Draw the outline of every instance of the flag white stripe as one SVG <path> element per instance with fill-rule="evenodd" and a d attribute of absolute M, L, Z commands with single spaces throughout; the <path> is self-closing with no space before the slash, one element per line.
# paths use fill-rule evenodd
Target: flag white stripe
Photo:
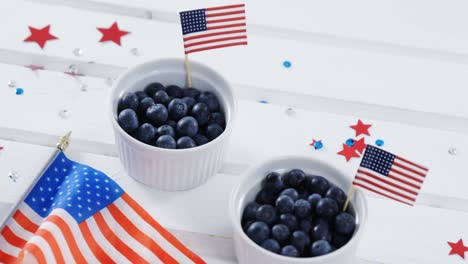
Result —
<path fill-rule="evenodd" d="M 29 218 L 30 221 L 39 226 L 42 222 L 44 219 L 39 215 L 30 207 L 26 203 L 22 202 L 19 207 L 18 209 L 28 218 Z"/>
<path fill-rule="evenodd" d="M 213 40 L 221 38 L 236 37 L 240 37 L 245 36 L 246 38 L 246 34 L 245 32 L 243 33 L 235 33 L 219 35 L 216 36 L 206 37 L 198 39 L 192 39 L 184 42 L 184 45 L 198 42 L 205 41 Z M 243 39 L 239 39 L 237 40 L 241 40 Z M 209 43 L 212 44 L 214 43 Z"/>
<path fill-rule="evenodd" d="M 11 219 L 11 220 L 7 226 L 10 228 L 15 235 L 26 241 L 28 241 L 34 234 L 25 229 L 21 226 L 12 218 Z"/>
<path fill-rule="evenodd" d="M 206 23 L 207 21 L 207 25 L 211 25 L 216 26 L 221 24 L 222 23 L 227 23 L 225 22 L 215 22 L 217 21 L 227 19 L 232 19 L 236 18 L 237 20 L 228 21 L 231 23 L 241 22 L 246 22 L 245 17 L 246 19 L 246 17 L 245 13 L 242 14 L 227 15 L 220 17 L 213 17 L 207 18 Z"/>
<path fill-rule="evenodd" d="M 12 256 L 17 257 L 21 250 L 20 249 L 20 248 L 14 246 L 7 242 L 4 237 L 0 235 L 0 249 L 7 254 L 11 255 Z"/>
<path fill-rule="evenodd" d="M 228 12 L 243 11 L 245 12 L 245 6 L 243 7 L 237 7 L 224 9 L 212 10 L 206 10 L 205 13 L 206 15 L 210 15 L 224 13 Z M 220 17 L 225 17 L 223 16 L 217 16 Z"/>
<path fill-rule="evenodd" d="M 162 263 L 153 253 L 127 233 L 125 229 L 115 220 L 106 207 L 105 209 L 101 210 L 103 217 L 109 226 L 115 234 L 117 236 L 127 245 L 132 249 L 141 257 L 150 263 Z"/>
<path fill-rule="evenodd" d="M 91 217 L 85 221 L 87 223 L 91 233 L 96 241 L 100 246 L 115 263 L 132 263 L 116 249 L 108 241 L 104 236 L 97 225 L 97 224 L 93 217 Z"/>
<path fill-rule="evenodd" d="M 56 214 L 66 222 L 69 226 L 73 236 L 77 244 L 80 249 L 81 253 L 89 262 L 90 263 L 96 263 L 100 262 L 98 261 L 89 247 L 86 242 L 75 219 L 63 209 L 56 209 Z"/>
<path fill-rule="evenodd" d="M 421 187 L 424 184 L 422 183 L 401 175 L 397 173 L 390 171 L 389 176 L 390 176 L 403 180 L 407 182 Z"/>
<path fill-rule="evenodd" d="M 361 167 L 359 170 L 369 173 L 379 178 L 380 179 L 385 180 L 394 184 L 401 187 L 406 188 L 417 193 L 419 191 L 418 189 L 406 184 L 400 182 L 396 180 L 390 178 L 379 173 L 373 171 L 369 169 Z M 366 175 L 358 173 L 359 174 L 363 177 L 370 177 Z"/>
<path fill-rule="evenodd" d="M 405 175 L 409 175 L 409 176 L 417 179 L 423 181 L 425 180 L 425 178 L 411 172 L 402 168 L 396 166 L 392 166 L 390 170 L 390 172 L 401 175 L 402 176 L 407 178 L 409 178 L 405 176 Z M 406 174 L 404 175 L 402 174 Z"/>
<path fill-rule="evenodd" d="M 193 262 L 164 238 L 163 236 L 144 220 L 140 217 L 138 215 L 123 199 L 120 198 L 113 203 L 126 215 L 134 222 L 136 226 L 138 226 L 140 230 L 155 240 L 158 245 L 163 249 L 170 255 L 181 263 L 193 263 Z"/>
<path fill-rule="evenodd" d="M 206 48 L 219 45 L 225 45 L 235 43 L 244 42 L 248 41 L 245 39 L 233 39 L 235 40 L 220 41 L 206 44 L 193 46 L 188 48 L 185 48 L 185 51 L 189 52 L 190 51 L 199 49 L 204 48 Z"/>
<path fill-rule="evenodd" d="M 421 174 L 425 175 L 427 174 L 427 170 L 424 170 L 409 163 L 408 163 L 405 161 L 397 157 L 396 156 L 395 161 L 396 161 L 404 166 L 405 166 L 416 171 Z"/>
<path fill-rule="evenodd" d="M 410 204 L 414 204 L 414 202 L 410 200 L 404 198 L 400 196 L 394 194 L 390 192 L 383 190 L 372 185 L 357 179 L 354 179 L 355 182 L 365 186 L 372 190 L 376 190 L 384 194 L 390 196 L 388 197 L 393 197 L 393 198 Z M 369 190 L 365 189 L 363 190 L 367 191 Z"/>
<path fill-rule="evenodd" d="M 219 33 L 227 31 L 240 30 L 246 30 L 246 26 L 235 26 L 237 27 L 232 27 L 219 29 L 215 29 L 197 32 L 195 32 L 183 35 L 183 37 L 184 39 L 195 36 L 207 34 Z M 203 40 L 205 37 L 201 38 L 198 38 L 198 40 Z M 224 34 L 222 35 L 218 35 L 218 37 L 226 35 Z M 248 34 L 245 32 L 243 32 L 244 35 Z M 184 42 L 186 42 L 185 39 Z"/>
<path fill-rule="evenodd" d="M 234 20 L 232 21 L 219 22 L 208 24 L 207 27 L 207 31 L 210 32 L 210 30 L 218 30 L 216 29 L 210 29 L 213 28 L 224 26 L 228 26 L 230 27 L 225 27 L 228 28 L 242 27 L 235 24 L 244 24 L 247 22 L 244 20 Z M 229 26 L 230 25 L 237 25 L 235 26 Z"/>
<path fill-rule="evenodd" d="M 392 190 L 395 192 L 400 193 L 414 199 L 418 196 L 413 194 L 412 194 L 398 188 L 392 186 L 388 184 L 373 178 L 372 178 L 360 173 L 357 173 L 357 175 L 363 178 L 367 179 L 367 180 L 384 187 L 388 189 Z M 381 189 L 375 186 L 372 188 L 377 189 Z"/>
<path fill-rule="evenodd" d="M 55 258 L 53 254 L 52 250 L 46 240 L 39 236 L 35 235 L 29 240 L 27 244 L 33 244 L 40 248 L 46 260 L 46 263 L 56 263 Z"/>
<path fill-rule="evenodd" d="M 58 227 L 53 223 L 45 221 L 41 226 L 40 229 L 44 229 L 49 231 L 52 234 L 56 241 L 59 247 L 64 259 L 67 263 L 71 262 L 75 263 L 72 254 L 62 233 Z"/>

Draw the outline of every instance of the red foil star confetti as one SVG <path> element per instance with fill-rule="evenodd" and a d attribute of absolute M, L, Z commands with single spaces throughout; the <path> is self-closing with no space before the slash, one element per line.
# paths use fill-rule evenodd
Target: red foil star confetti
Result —
<path fill-rule="evenodd" d="M 113 42 L 120 46 L 121 46 L 121 37 L 122 37 L 130 33 L 131 32 L 120 30 L 117 23 L 118 22 L 114 22 L 111 27 L 107 28 L 97 28 L 102 34 L 102 38 L 98 41 L 101 42 L 111 41 Z"/>
<path fill-rule="evenodd" d="M 362 134 L 369 136 L 370 136 L 370 134 L 368 130 L 372 125 L 370 124 L 365 124 L 359 119 L 356 125 L 351 125 L 350 127 L 355 130 L 356 134 L 356 137 Z"/>
<path fill-rule="evenodd" d="M 357 140 L 354 141 L 354 145 L 352 147 L 360 154 L 362 154 L 364 150 L 366 147 L 365 139 L 363 136 L 361 139 Z"/>
<path fill-rule="evenodd" d="M 458 255 L 464 259 L 464 253 L 468 251 L 468 247 L 463 244 L 463 240 L 461 238 L 457 243 L 449 242 L 448 243 L 451 248 L 451 250 L 449 253 L 449 255 L 457 254 Z"/>
<path fill-rule="evenodd" d="M 336 154 L 341 155 L 342 155 L 347 159 L 345 160 L 349 162 L 349 161 L 351 158 L 356 157 L 356 158 L 360 157 L 358 153 L 356 151 L 354 147 L 355 146 L 351 147 L 345 144 L 342 144 L 343 149 Z"/>
<path fill-rule="evenodd" d="M 47 26 L 41 29 L 37 29 L 33 27 L 29 26 L 29 29 L 31 34 L 25 40 L 24 38 L 24 42 L 35 42 L 43 49 L 47 41 L 52 40 L 58 39 L 57 37 L 51 34 L 50 33 L 50 25 L 47 25 Z"/>
<path fill-rule="evenodd" d="M 4 147 L 0 146 L 0 151 L 4 149 Z"/>

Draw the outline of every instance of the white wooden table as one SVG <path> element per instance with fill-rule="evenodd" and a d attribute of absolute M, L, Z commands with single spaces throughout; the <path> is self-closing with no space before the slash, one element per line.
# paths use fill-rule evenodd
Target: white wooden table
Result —
<path fill-rule="evenodd" d="M 73 141 L 68 153 L 73 159 L 100 169 L 113 178 L 175 235 L 210 263 L 236 263 L 233 249 L 227 207 L 230 192 L 246 168 L 268 157 L 289 154 L 303 155 L 325 160 L 338 167 L 352 179 L 359 162 L 358 158 L 348 162 L 337 154 L 342 142 L 354 135 L 348 126 L 360 119 L 373 124 L 368 143 L 383 138 L 386 149 L 427 165 L 430 172 L 415 207 L 409 207 L 372 195 L 368 196 L 369 211 L 368 226 L 358 251 L 360 263 L 412 263 L 423 264 L 468 263 L 457 256 L 449 256 L 448 241 L 455 242 L 461 238 L 468 242 L 468 175 L 464 166 L 468 160 L 468 30 L 468 2 L 461 0 L 417 0 L 409 2 L 401 0 L 310 1 L 246 0 L 249 45 L 194 54 L 191 58 L 210 65 L 226 76 L 238 93 L 239 115 L 226 163 L 221 172 L 205 185 L 191 191 L 172 193 L 155 191 L 139 184 L 125 175 L 117 157 L 106 109 L 110 84 L 125 68 L 150 59 L 183 56 L 178 11 L 237 2 L 223 1 L 85 0 L 5 0 L 1 2 L 0 30 L 0 146 L 5 147 L 0 152 L 0 211 L 3 215 L 49 157 L 57 137 L 73 129 Z M 29 34 L 27 26 L 41 28 L 49 24 L 59 40 L 48 42 L 43 50 L 34 43 L 22 43 Z M 122 39 L 122 47 L 111 43 L 97 43 L 101 35 L 95 27 L 109 27 L 114 21 L 131 33 Z M 325 147 L 317 152 L 308 145 L 313 138 L 323 140 Z M 71 66 L 86 76 L 74 77 L 64 74 Z M 23 95 L 15 95 L 15 89 L 8 86 L 9 80 L 25 90 Z M 24 65 L 44 65 L 45 70 L 32 71 Z M 14 170 L 20 178 L 14 183 L 7 175 Z M 292 62 L 292 68 L 282 67 L 285 60 Z M 75 56 L 74 49 L 82 49 L 82 56 Z M 69 113 L 65 118 L 58 115 L 63 109 Z M 448 153 L 449 148 L 456 148 L 456 156 Z M 285 113 L 291 107 L 293 114 Z"/>

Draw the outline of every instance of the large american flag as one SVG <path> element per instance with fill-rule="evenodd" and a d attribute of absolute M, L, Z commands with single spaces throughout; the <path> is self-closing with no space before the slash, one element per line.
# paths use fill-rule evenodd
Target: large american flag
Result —
<path fill-rule="evenodd" d="M 61 152 L 39 180 L 25 200 L 20 205 L 0 233 L 0 262 L 13 263 L 18 260 L 34 259 L 38 264 L 47 263 L 205 263 L 202 259 L 187 248 L 157 222 L 115 182 L 103 173 L 88 166 L 70 160 Z"/>
<path fill-rule="evenodd" d="M 231 5 L 180 12 L 180 16 L 182 28 L 185 52 L 187 54 L 206 50 L 241 45 L 247 45 L 246 21 L 244 4 Z"/>
<path fill-rule="evenodd" d="M 353 184 L 381 195 L 405 204 L 413 206 L 428 172 L 427 168 L 411 161 L 373 146 L 368 145 L 354 180 Z"/>

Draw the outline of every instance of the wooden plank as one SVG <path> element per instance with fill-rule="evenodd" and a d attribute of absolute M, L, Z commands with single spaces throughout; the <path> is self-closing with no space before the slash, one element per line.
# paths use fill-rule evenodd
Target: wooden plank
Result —
<path fill-rule="evenodd" d="M 237 86 L 247 85 L 287 93 L 300 94 L 411 110 L 436 113 L 464 118 L 468 118 L 468 109 L 464 107 L 463 92 L 468 83 L 468 77 L 465 73 L 468 66 L 462 64 L 378 53 L 277 38 L 249 34 L 249 46 L 218 50 L 193 55 L 190 59 L 204 62 L 219 71 Z M 54 62 L 49 66 L 54 67 L 57 59 L 64 64 L 79 61 L 78 67 L 82 73 L 108 78 L 108 72 L 87 62 L 92 61 L 96 63 L 126 67 L 145 61 L 149 58 L 183 57 L 179 25 L 97 13 L 90 13 L 71 9 L 24 2 L 7 2 L 4 7 L 6 14 L 0 21 L 14 25 L 6 29 L 9 36 L 2 45 L 4 54 L 0 59 L 9 63 L 22 62 L 32 54 L 54 58 Z M 35 43 L 21 43 L 28 34 L 27 24 L 41 27 L 52 23 L 52 33 L 59 36 L 61 40 L 49 42 L 44 50 L 40 50 Z M 118 20 L 121 28 L 133 32 L 123 39 L 124 46 L 120 47 L 112 43 L 99 44 L 100 33 L 94 28 L 98 26 L 106 27 Z M 27 21 L 13 14 L 15 9 L 34 10 L 27 14 Z M 72 51 L 80 47 L 83 51 L 83 57 L 75 57 Z M 137 47 L 142 55 L 134 56 L 129 50 Z M 292 67 L 287 69 L 282 66 L 284 60 L 291 61 Z M 60 15 L 52 17 L 45 15 L 50 12 Z M 43 59 L 45 66 L 49 67 L 46 59 Z M 12 52 L 18 56 L 7 56 Z M 87 20 L 79 19 L 86 15 Z M 244 58 L 253 58 L 249 62 Z M 147 37 L 153 33 L 154 37 Z"/>

